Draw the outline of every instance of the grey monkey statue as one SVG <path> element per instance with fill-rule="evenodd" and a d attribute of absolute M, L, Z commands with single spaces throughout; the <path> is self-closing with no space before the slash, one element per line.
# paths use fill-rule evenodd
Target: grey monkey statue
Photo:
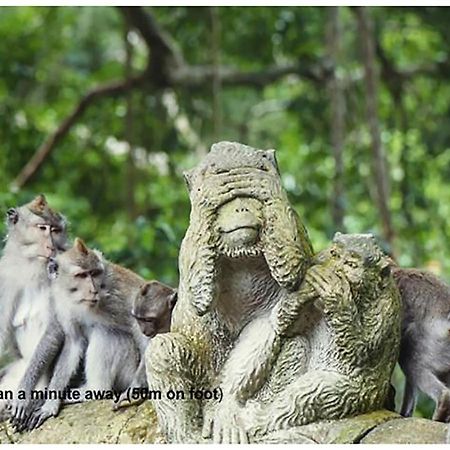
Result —
<path fill-rule="evenodd" d="M 192 206 L 189 226 L 180 251 L 180 284 L 170 333 L 156 336 L 148 347 L 146 357 L 149 388 L 163 392 L 162 399 L 154 402 L 160 426 L 168 442 L 207 442 L 230 443 L 263 442 L 272 433 L 281 433 L 279 442 L 285 442 L 283 432 L 315 421 L 340 418 L 381 408 L 388 393 L 391 373 L 398 355 L 400 335 L 400 302 L 387 262 L 371 235 L 337 235 L 330 249 L 320 255 L 319 263 L 313 265 L 313 251 L 305 228 L 290 205 L 283 189 L 273 151 L 258 150 L 238 143 L 222 142 L 215 145 L 199 166 L 186 175 Z M 170 389 L 188 392 L 192 389 L 219 387 L 223 395 L 222 401 L 203 402 L 187 396 L 184 400 L 169 400 L 163 393 Z"/>

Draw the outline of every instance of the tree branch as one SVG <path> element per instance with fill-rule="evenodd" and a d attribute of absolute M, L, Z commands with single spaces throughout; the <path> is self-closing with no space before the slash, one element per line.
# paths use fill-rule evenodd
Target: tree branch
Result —
<path fill-rule="evenodd" d="M 145 76 L 141 75 L 125 81 L 120 81 L 112 82 L 96 88 L 87 93 L 79 102 L 70 114 L 48 138 L 43 143 L 15 179 L 12 184 L 12 189 L 17 190 L 23 187 L 37 171 L 50 153 L 66 135 L 72 127 L 90 105 L 95 101 L 101 98 L 122 95 L 131 89 L 135 88 L 143 84 L 145 80 Z"/>
<path fill-rule="evenodd" d="M 118 7 L 118 9 L 128 22 L 130 27 L 134 28 L 139 32 L 148 48 L 149 52 L 148 70 L 152 75 L 154 83 L 160 85 L 166 85 L 169 77 L 168 73 L 170 68 L 175 68 L 184 65 L 184 60 L 182 55 L 171 36 L 165 30 L 161 29 L 151 13 L 147 11 L 141 6 L 135 7 Z"/>
<path fill-rule="evenodd" d="M 326 80 L 330 74 L 325 65 L 320 63 L 312 66 L 307 66 L 300 63 L 294 63 L 281 66 L 271 66 L 264 70 L 255 72 L 242 72 L 234 68 L 193 65 L 189 65 L 185 63 L 182 55 L 174 43 L 170 35 L 160 28 L 152 15 L 145 9 L 141 7 L 119 7 L 118 9 L 131 26 L 138 30 L 149 50 L 149 60 L 146 68 L 140 75 L 128 80 L 110 83 L 96 88 L 86 94 L 79 102 L 71 113 L 43 143 L 15 179 L 12 184 L 12 189 L 21 189 L 37 171 L 53 150 L 66 135 L 88 107 L 97 100 L 104 97 L 122 95 L 132 89 L 146 84 L 157 88 L 176 87 L 199 88 L 204 87 L 205 83 L 211 83 L 214 77 L 219 77 L 223 86 L 246 86 L 260 88 L 274 82 L 287 75 L 293 74 L 315 82 L 321 82 Z"/>
<path fill-rule="evenodd" d="M 327 76 L 325 68 L 319 65 L 310 67 L 306 67 L 299 63 L 294 63 L 281 66 L 272 66 L 260 71 L 248 72 L 243 72 L 230 67 L 221 67 L 216 69 L 212 66 L 184 66 L 175 71 L 171 75 L 171 84 L 176 86 L 189 87 L 201 87 L 206 83 L 211 81 L 218 69 L 222 85 L 230 86 L 240 86 L 263 87 L 274 82 L 287 75 L 296 75 L 312 81 L 321 82 L 325 80 Z"/>
<path fill-rule="evenodd" d="M 319 65 L 311 67 L 299 63 L 288 64 L 283 66 L 273 66 L 259 72 L 241 72 L 233 68 L 223 67 L 192 65 L 187 64 L 170 35 L 159 27 L 156 21 L 150 12 L 142 7 L 118 7 L 120 11 L 134 28 L 140 33 L 151 53 L 148 69 L 149 75 L 153 84 L 166 87 L 182 86 L 187 87 L 201 87 L 206 83 L 211 83 L 214 77 L 219 77 L 223 85 L 233 85 L 261 87 L 271 83 L 288 74 L 294 74 L 315 81 L 323 81 L 326 77 L 325 65 Z"/>
<path fill-rule="evenodd" d="M 374 26 L 369 11 L 366 7 L 355 7 L 357 23 L 360 39 L 365 76 L 365 95 L 367 120 L 372 142 L 372 152 L 376 193 L 376 199 L 380 212 L 384 236 L 387 242 L 390 244 L 392 253 L 395 254 L 394 243 L 395 234 L 392 223 L 391 213 L 389 207 L 389 174 L 387 161 L 381 137 L 381 129 L 378 112 L 378 77 L 375 56 Z"/>

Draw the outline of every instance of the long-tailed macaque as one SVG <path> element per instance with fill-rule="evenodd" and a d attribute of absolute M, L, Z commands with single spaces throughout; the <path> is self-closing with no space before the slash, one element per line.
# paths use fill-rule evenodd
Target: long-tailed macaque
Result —
<path fill-rule="evenodd" d="M 88 391 L 115 391 L 115 408 L 125 401 L 127 388 L 143 388 L 147 385 L 143 355 L 150 338 L 157 333 L 168 331 L 170 327 L 171 312 L 176 301 L 176 290 L 156 281 L 145 283 L 143 279 L 131 271 L 105 260 L 100 252 L 88 249 L 80 239 L 76 239 L 73 247 L 48 263 L 48 274 L 52 280 L 52 320 L 38 346 L 20 388 L 26 392 L 27 400 L 16 402 L 12 409 L 13 422 L 18 430 L 38 428 L 48 417 L 57 415 L 62 405 L 61 399 L 48 400 L 42 405 L 31 402 L 31 393 L 40 371 L 56 358 L 53 375 L 47 390 L 61 392 L 68 387 L 82 357 L 84 357 L 85 384 L 79 390 L 81 394 L 79 398 L 66 399 L 66 403 L 88 400 L 87 395 Z M 143 326 L 142 333 L 138 323 Z"/>
<path fill-rule="evenodd" d="M 66 231 L 66 222 L 63 216 L 50 208 L 44 196 L 39 194 L 33 201 L 20 207 L 8 209 L 6 218 L 7 228 L 6 242 L 0 262 L 0 354 L 7 353 L 12 362 L 1 371 L 0 391 L 10 390 L 15 392 L 37 345 L 47 325 L 50 299 L 50 285 L 46 272 L 48 258 L 65 249 L 67 240 Z M 0 408 L 2 414 L 7 402 L 1 401 Z"/>
<path fill-rule="evenodd" d="M 450 286 L 432 274 L 422 270 L 393 267 L 392 272 L 401 295 L 403 308 L 402 323 L 402 333 L 399 363 L 406 377 L 405 392 L 401 412 L 402 416 L 411 416 L 414 411 L 418 389 L 432 398 L 437 404 L 432 419 L 444 422 L 450 422 Z"/>
<path fill-rule="evenodd" d="M 20 384 L 20 389 L 26 393 L 26 400 L 14 402 L 11 413 L 12 421 L 17 430 L 32 429 L 41 425 L 47 418 L 57 415 L 63 403 L 61 398 L 48 400 L 42 405 L 37 404 L 31 400 L 31 393 L 43 369 L 54 362 L 53 374 L 48 387 L 48 391 L 62 392 L 67 388 L 72 377 L 75 373 L 82 357 L 85 359 L 85 383 L 79 390 L 81 395 L 76 401 L 90 400 L 83 394 L 97 390 L 114 391 L 118 395 L 134 383 L 146 344 L 146 339 L 140 332 L 131 314 L 130 302 L 135 293 L 144 282 L 142 278 L 130 271 L 107 261 L 98 251 L 88 249 L 80 239 L 76 239 L 73 247 L 49 262 L 48 269 L 49 277 L 53 279 L 51 286 L 51 306 L 52 316 L 44 335 L 40 341 L 25 375 Z"/>
<path fill-rule="evenodd" d="M 147 338 L 147 342 L 158 334 L 169 332 L 171 323 L 172 312 L 177 300 L 177 290 L 170 287 L 158 281 L 154 280 L 144 284 L 139 290 L 134 298 L 131 313 L 135 319 L 142 333 Z M 146 384 L 145 358 L 142 358 L 134 380 L 130 387 L 134 389 Z M 123 392 L 120 398 L 114 405 L 114 410 L 128 404 L 128 399 L 127 392 Z M 140 403 L 145 398 L 142 398 L 132 403 Z"/>
<path fill-rule="evenodd" d="M 177 300 L 177 290 L 157 281 L 151 281 L 144 284 L 140 289 L 133 302 L 132 313 L 138 324 L 142 333 L 149 338 L 153 338 L 157 334 L 170 331 L 171 318 L 172 312 Z"/>

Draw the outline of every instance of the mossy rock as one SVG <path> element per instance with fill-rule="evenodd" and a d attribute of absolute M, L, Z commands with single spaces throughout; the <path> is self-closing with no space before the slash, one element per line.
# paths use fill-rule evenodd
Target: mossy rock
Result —
<path fill-rule="evenodd" d="M 374 444 L 378 443 L 389 444 L 441 444 L 446 443 L 446 437 L 448 428 L 448 424 L 438 422 L 420 418 L 399 418 L 401 419 L 392 420 L 377 427 L 365 436 L 360 442 L 364 444 Z"/>
<path fill-rule="evenodd" d="M 385 410 L 381 410 L 349 418 L 332 421 L 323 421 L 299 427 L 295 427 L 287 431 L 274 432 L 259 442 L 264 443 L 308 443 L 329 444 L 333 443 L 342 444 L 358 443 L 369 431 L 388 421 L 399 418 L 399 415 L 393 412 Z"/>
<path fill-rule="evenodd" d="M 116 412 L 111 409 L 111 403 L 98 401 L 65 407 L 57 418 L 48 420 L 42 427 L 29 433 L 14 433 L 9 424 L 4 423 L 0 425 L 0 443 L 57 444 L 86 444 L 99 443 L 116 444 L 163 443 L 164 441 L 158 430 L 155 412 L 150 402 L 146 402 L 139 406 L 131 406 Z M 380 444 L 397 443 L 445 443 L 447 429 L 447 425 L 425 419 L 413 418 L 406 419 L 393 412 L 382 410 L 345 419 L 333 421 L 325 421 L 270 434 L 261 443 L 337 443 L 341 444 L 358 443 L 376 443 Z"/>
<path fill-rule="evenodd" d="M 10 425 L 5 423 L 1 424 L 0 437 L 0 443 L 57 444 L 81 444 L 102 443 L 115 444 L 128 443 L 133 444 L 162 442 L 157 433 L 156 416 L 150 401 L 138 406 L 131 406 L 114 412 L 109 401 L 93 401 L 88 403 L 66 406 L 57 418 L 47 420 L 39 429 L 26 433 L 14 433 Z"/>

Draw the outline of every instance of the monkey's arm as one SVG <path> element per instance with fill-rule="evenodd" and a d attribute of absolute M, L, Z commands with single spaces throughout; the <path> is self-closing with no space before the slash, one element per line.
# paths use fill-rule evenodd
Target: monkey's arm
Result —
<path fill-rule="evenodd" d="M 299 290 L 294 292 L 284 292 L 282 298 L 270 312 L 257 318 L 244 328 L 222 371 L 223 388 L 240 401 L 245 401 L 256 393 L 262 386 L 279 354 L 281 347 L 281 338 L 290 332 L 292 326 L 300 316 L 303 308 L 311 302 L 317 299 L 317 294 L 311 285 L 311 278 L 307 275 Z"/>
<path fill-rule="evenodd" d="M 47 326 L 46 330 L 35 350 L 22 379 L 20 382 L 17 392 L 23 391 L 25 399 L 21 399 L 15 398 L 10 408 L 10 415 L 12 423 L 18 428 L 26 418 L 29 412 L 30 406 L 32 402 L 31 394 L 45 370 L 53 361 L 55 357 L 60 350 L 64 340 L 64 334 L 59 323 L 56 320 Z"/>
<path fill-rule="evenodd" d="M 280 351 L 281 340 L 273 325 L 270 314 L 267 314 L 254 320 L 244 328 L 238 340 L 230 354 L 221 372 L 221 386 L 224 397 L 232 397 L 241 402 L 244 402 L 256 392 L 257 392 L 267 378 L 273 363 Z"/>
<path fill-rule="evenodd" d="M 64 333 L 62 328 L 58 321 L 55 320 L 48 324 L 45 332 L 35 350 L 25 373 L 19 385 L 19 390 L 23 390 L 28 396 L 31 392 L 31 391 L 36 385 L 45 370 L 54 360 L 54 359 L 60 350 L 64 342 Z"/>
<path fill-rule="evenodd" d="M 378 352 L 383 348 L 387 339 L 392 335 L 394 329 L 400 336 L 400 321 L 398 312 L 400 309 L 401 300 L 397 290 L 392 284 L 391 288 L 384 288 L 381 293 L 374 298 L 369 298 L 370 301 L 363 303 L 362 307 L 361 316 L 362 337 L 365 346 L 372 352 Z M 379 317 L 383 317 L 383 320 L 379 320 Z M 389 284 L 389 279 L 385 281 Z"/>
<path fill-rule="evenodd" d="M 20 295 L 20 291 L 7 283 L 4 277 L 0 277 L 0 355 L 3 355 L 7 350 L 13 336 L 13 326 L 12 324 L 18 301 Z M 15 342 L 13 342 L 14 351 L 18 352 L 18 350 L 14 348 Z"/>
<path fill-rule="evenodd" d="M 69 384 L 72 377 L 76 372 L 79 362 L 84 350 L 82 339 L 66 338 L 62 350 L 57 360 L 54 370 L 52 378 L 48 387 L 48 391 L 59 392 L 64 390 Z M 37 428 L 46 420 L 50 417 L 56 417 L 61 407 L 62 402 L 59 398 L 54 400 L 47 400 L 43 405 L 32 412 L 27 419 L 23 429 L 31 430 Z"/>

